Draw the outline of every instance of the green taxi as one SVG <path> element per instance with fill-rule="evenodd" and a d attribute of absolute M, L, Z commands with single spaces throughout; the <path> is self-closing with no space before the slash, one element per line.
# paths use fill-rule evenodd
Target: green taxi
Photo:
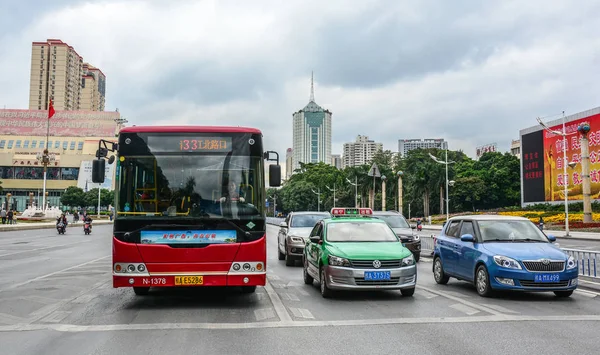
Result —
<path fill-rule="evenodd" d="M 321 295 L 326 298 L 331 296 L 333 290 L 400 290 L 403 296 L 412 296 L 415 290 L 417 275 L 417 269 L 413 255 L 401 242 L 394 232 L 385 221 L 371 217 L 373 213 L 370 208 L 332 208 L 331 213 L 332 217 L 319 221 L 312 230 L 307 241 L 302 258 L 303 264 L 303 275 L 305 284 L 313 284 L 314 280 L 319 280 Z"/>

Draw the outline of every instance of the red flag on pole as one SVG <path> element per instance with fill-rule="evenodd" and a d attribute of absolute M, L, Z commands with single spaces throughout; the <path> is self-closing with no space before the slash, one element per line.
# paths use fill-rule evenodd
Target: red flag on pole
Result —
<path fill-rule="evenodd" d="M 49 105 L 48 119 L 52 118 L 55 113 L 55 111 L 53 105 L 52 99 L 51 98 Z"/>

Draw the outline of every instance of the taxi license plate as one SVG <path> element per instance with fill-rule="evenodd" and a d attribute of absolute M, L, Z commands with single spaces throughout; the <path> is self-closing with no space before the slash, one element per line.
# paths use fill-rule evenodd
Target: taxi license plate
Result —
<path fill-rule="evenodd" d="M 364 279 L 365 281 L 376 280 L 390 280 L 391 278 L 391 272 L 389 271 L 365 271 L 364 274 Z"/>
<path fill-rule="evenodd" d="M 535 274 L 534 279 L 535 282 L 542 283 L 555 283 L 560 281 L 560 275 L 556 274 Z"/>
<path fill-rule="evenodd" d="M 203 276 L 175 276 L 175 285 L 185 286 L 198 285 L 202 285 L 203 283 Z"/>

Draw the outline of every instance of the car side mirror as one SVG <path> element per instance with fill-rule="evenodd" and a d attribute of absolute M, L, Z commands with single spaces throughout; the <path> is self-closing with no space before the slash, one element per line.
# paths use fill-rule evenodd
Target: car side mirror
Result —
<path fill-rule="evenodd" d="M 282 228 L 287 228 L 287 224 L 286 222 L 282 222 L 278 225 Z"/>
<path fill-rule="evenodd" d="M 556 237 L 552 235 L 547 235 L 548 240 L 552 243 L 554 243 L 556 241 Z"/>
<path fill-rule="evenodd" d="M 469 242 L 473 243 L 475 242 L 475 238 L 470 234 L 465 234 L 460 237 L 461 241 L 465 242 Z"/>
<path fill-rule="evenodd" d="M 319 243 L 321 241 L 321 237 L 319 236 L 312 236 L 311 238 L 310 236 L 310 241 L 313 243 Z"/>

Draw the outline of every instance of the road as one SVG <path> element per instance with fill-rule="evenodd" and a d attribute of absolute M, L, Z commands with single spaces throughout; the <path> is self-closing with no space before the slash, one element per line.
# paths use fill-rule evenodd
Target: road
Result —
<path fill-rule="evenodd" d="M 509 294 L 490 299 L 480 298 L 469 284 L 453 281 L 444 287 L 433 283 L 430 262 L 419 262 L 418 289 L 413 298 L 403 298 L 399 292 L 367 293 L 344 293 L 331 300 L 322 299 L 316 286 L 303 285 L 300 266 L 286 267 L 276 256 L 276 227 L 268 226 L 268 286 L 250 295 L 243 295 L 234 290 L 191 288 L 180 290 L 158 290 L 145 297 L 136 297 L 130 289 L 113 289 L 111 283 L 110 226 L 97 226 L 89 237 L 77 228 L 70 228 L 65 236 L 58 236 L 52 229 L 0 233 L 0 354 L 97 354 L 126 352 L 130 354 L 196 353 L 209 354 L 295 354 L 332 353 L 497 354 L 499 350 L 508 353 L 560 353 L 597 354 L 597 325 L 600 320 L 600 294 L 579 290 L 569 299 L 557 299 L 551 294 Z"/>

